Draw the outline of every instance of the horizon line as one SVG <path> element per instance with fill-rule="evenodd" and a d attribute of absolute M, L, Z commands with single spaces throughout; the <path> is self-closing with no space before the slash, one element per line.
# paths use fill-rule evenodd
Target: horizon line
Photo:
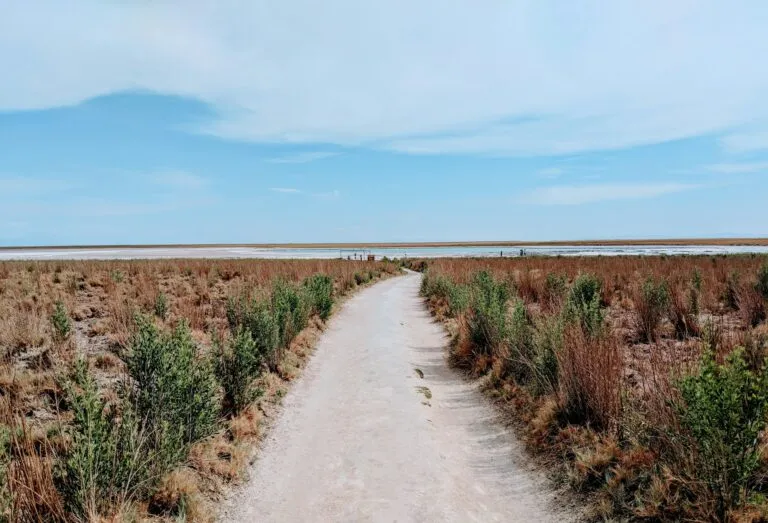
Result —
<path fill-rule="evenodd" d="M 516 240 L 482 241 L 413 242 L 326 242 L 246 243 L 212 243 L 118 244 L 50 245 L 4 246 L 0 246 L 0 251 L 39 250 L 96 249 L 142 249 L 165 248 L 252 248 L 275 249 L 283 248 L 290 249 L 347 249 L 380 248 L 418 248 L 441 247 L 495 247 L 552 246 L 615 246 L 619 245 L 638 246 L 665 246 L 698 245 L 712 246 L 716 245 L 729 246 L 768 246 L 768 237 L 723 237 L 719 238 L 673 238 L 651 239 L 613 239 L 524 241 Z"/>

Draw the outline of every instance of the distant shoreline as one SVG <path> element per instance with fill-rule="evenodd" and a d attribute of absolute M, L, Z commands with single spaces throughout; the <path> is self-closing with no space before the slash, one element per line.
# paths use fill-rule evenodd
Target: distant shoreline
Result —
<path fill-rule="evenodd" d="M 221 248 L 293 249 L 348 249 L 458 247 L 517 247 L 602 246 L 768 246 L 768 238 L 688 238 L 682 239 L 575 240 L 571 241 L 511 241 L 449 242 L 414 242 L 326 243 L 271 243 L 171 244 L 71 245 L 37 246 L 0 246 L 0 251 L 49 250 L 97 250 L 120 249 Z"/>

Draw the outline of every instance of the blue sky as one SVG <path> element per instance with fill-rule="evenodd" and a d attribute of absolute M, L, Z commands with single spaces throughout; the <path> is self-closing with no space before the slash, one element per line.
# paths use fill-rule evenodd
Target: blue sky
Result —
<path fill-rule="evenodd" d="M 84 0 L 73 6 L 57 2 L 9 2 L 0 20 L 0 245 L 143 243 L 522 240 L 768 235 L 768 69 L 762 64 L 768 53 L 768 5 L 763 2 L 643 2 L 439 1 L 366 3 L 352 0 L 218 3 L 214 8 L 193 2 L 180 9 L 168 3 L 111 4 Z"/>

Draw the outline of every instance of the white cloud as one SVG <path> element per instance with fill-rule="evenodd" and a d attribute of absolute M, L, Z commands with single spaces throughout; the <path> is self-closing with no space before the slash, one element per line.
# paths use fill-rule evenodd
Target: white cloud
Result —
<path fill-rule="evenodd" d="M 270 191 L 281 193 L 289 193 L 293 194 L 302 192 L 299 189 L 293 188 L 273 187 L 275 188 L 270 188 Z"/>
<path fill-rule="evenodd" d="M 552 167 L 548 168 L 544 168 L 537 171 L 537 176 L 544 178 L 556 178 L 563 174 L 565 171 L 564 169 L 556 167 Z"/>
<path fill-rule="evenodd" d="M 65 180 L 60 179 L 23 177 L 17 176 L 9 176 L 7 177 L 0 177 L 0 196 L 7 196 L 23 194 L 55 192 L 71 189 L 75 187 L 75 184 Z"/>
<path fill-rule="evenodd" d="M 208 180 L 207 179 L 197 175 L 183 171 L 167 171 L 152 175 L 151 180 L 154 184 L 171 187 L 178 189 L 198 189 L 208 185 Z"/>
<path fill-rule="evenodd" d="M 552 3 L 529 0 L 460 0 L 456 2 L 395 0 L 379 3 L 336 0 L 320 3 L 308 0 L 190 3 L 182 8 L 171 2 L 114 3 L 85 0 L 75 3 L 44 1 L 9 3 L 0 19 L 0 69 L 6 73 L 0 85 L 0 110 L 34 109 L 74 104 L 102 94 L 138 89 L 193 98 L 212 105 L 218 116 L 198 130 L 230 138 L 270 142 L 314 142 L 373 145 L 404 152 L 535 155 L 617 148 L 719 132 L 768 119 L 768 68 L 755 66 L 754 57 L 768 55 L 768 41 L 760 2 L 730 4 L 714 0 Z M 748 138 L 730 137 L 723 144 L 734 149 L 755 146 Z"/>
<path fill-rule="evenodd" d="M 341 198 L 341 192 L 337 189 L 325 192 L 314 193 L 314 197 L 325 200 L 335 200 Z"/>
<path fill-rule="evenodd" d="M 286 156 L 271 158 L 267 160 L 267 162 L 274 163 L 306 163 L 330 157 L 336 156 L 340 153 L 316 151 L 318 152 L 304 152 Z"/>
<path fill-rule="evenodd" d="M 707 170 L 714 172 L 727 174 L 746 173 L 753 173 L 768 170 L 768 162 L 756 162 L 752 163 L 720 163 L 707 166 Z"/>
<path fill-rule="evenodd" d="M 544 205 L 577 205 L 602 201 L 638 199 L 654 197 L 691 190 L 701 187 L 700 185 L 673 183 L 647 183 L 645 184 L 600 184 L 578 185 L 562 185 L 536 188 L 518 198 L 518 203 L 524 203 Z"/>
<path fill-rule="evenodd" d="M 768 150 L 768 132 L 754 132 L 752 133 L 745 133 L 729 135 L 721 139 L 721 143 L 726 150 L 736 153 L 756 151 L 759 150 Z"/>

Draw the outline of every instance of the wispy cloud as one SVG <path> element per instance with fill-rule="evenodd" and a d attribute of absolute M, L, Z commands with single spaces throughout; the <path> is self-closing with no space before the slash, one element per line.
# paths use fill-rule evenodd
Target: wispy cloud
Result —
<path fill-rule="evenodd" d="M 768 150 L 768 132 L 754 132 L 752 133 L 746 133 L 734 134 L 723 137 L 720 141 L 721 145 L 729 152 L 738 153 L 762 150 Z"/>
<path fill-rule="evenodd" d="M 614 183 L 612 184 L 561 185 L 536 188 L 519 197 L 517 202 L 544 205 L 577 205 L 605 201 L 649 198 L 696 189 L 702 185 L 675 183 L 650 183 L 620 184 Z"/>
<path fill-rule="evenodd" d="M 198 189 L 208 185 L 208 180 L 201 176 L 184 171 L 172 170 L 174 171 L 165 171 L 154 174 L 150 176 L 151 182 L 155 184 L 180 189 Z"/>
<path fill-rule="evenodd" d="M 63 179 L 13 176 L 0 177 L 0 195 L 25 194 L 51 192 L 55 192 L 74 188 L 75 184 Z"/>
<path fill-rule="evenodd" d="M 0 93 L 0 110 L 25 110 L 73 105 L 100 95 L 138 89 L 187 97 L 211 105 L 213 118 L 199 127 L 224 138 L 274 143 L 372 144 L 401 152 L 542 155 L 627 147 L 720 132 L 754 121 L 768 122 L 768 68 L 756 66 L 751 57 L 768 54 L 762 2 L 621 2 L 591 2 L 579 7 L 547 2 L 503 1 L 482 3 L 452 2 L 448 8 L 438 0 L 381 2 L 372 7 L 353 0 L 325 3 L 297 0 L 277 3 L 267 13 L 258 2 L 223 2 L 214 15 L 204 2 L 190 2 L 182 9 L 165 2 L 48 2 L 42 19 L 34 2 L 13 2 L 3 10 L 4 33 L 0 43 L 0 64 L 6 73 Z M 744 150 L 768 146 L 768 133 L 724 139 L 727 147 Z M 313 20 L 318 30 L 286 41 L 285 35 L 302 20 Z M 272 159 L 278 163 L 300 163 L 330 156 L 323 151 Z M 77 36 L 91 32 L 97 26 L 104 45 L 95 46 L 90 39 Z M 525 119 L 529 115 L 547 115 L 539 121 Z M 445 67 L 445 56 L 451 56 L 451 67 Z"/>
<path fill-rule="evenodd" d="M 562 168 L 556 167 L 551 167 L 549 168 L 545 168 L 541 169 L 536 173 L 538 177 L 545 178 L 554 178 L 558 177 L 566 171 Z"/>
<path fill-rule="evenodd" d="M 333 200 L 341 198 L 341 192 L 337 189 L 333 190 L 324 192 L 314 193 L 313 196 L 319 199 L 328 200 Z"/>
<path fill-rule="evenodd" d="M 737 173 L 751 173 L 764 171 L 768 170 L 768 162 L 755 162 L 753 163 L 720 163 L 707 166 L 707 170 L 718 173 L 736 174 Z"/>
<path fill-rule="evenodd" d="M 293 194 L 301 193 L 301 190 L 294 188 L 276 187 L 275 187 L 268 189 L 271 191 L 280 193 Z"/>
<path fill-rule="evenodd" d="M 289 163 L 294 164 L 311 162 L 339 155 L 339 153 L 333 152 L 327 152 L 317 151 L 315 152 L 305 152 L 284 156 L 271 158 L 265 161 L 272 163 Z"/>

